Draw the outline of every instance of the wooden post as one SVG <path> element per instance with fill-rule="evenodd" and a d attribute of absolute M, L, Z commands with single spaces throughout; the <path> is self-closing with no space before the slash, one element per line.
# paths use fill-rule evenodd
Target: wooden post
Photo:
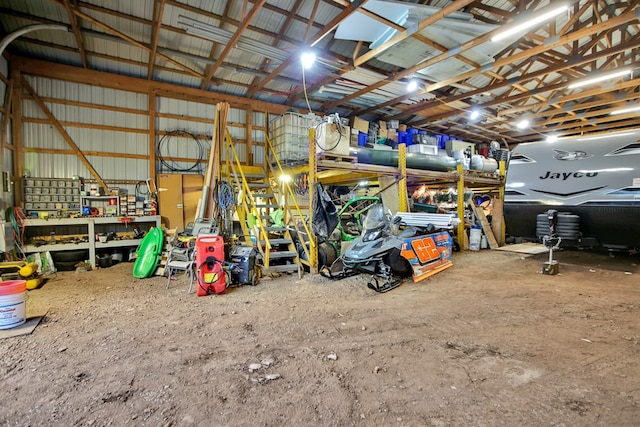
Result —
<path fill-rule="evenodd" d="M 13 91 L 12 100 L 12 138 L 14 150 L 13 156 L 14 190 L 14 199 L 17 205 L 23 203 L 22 196 L 22 177 L 24 173 L 24 155 L 22 141 L 22 98 L 21 73 L 17 67 L 14 67 L 12 62 L 10 74 L 13 81 L 12 91 Z"/>
<path fill-rule="evenodd" d="M 156 96 L 155 92 L 150 92 L 148 96 L 149 98 L 149 106 L 148 104 L 149 112 L 148 120 L 149 134 L 148 148 L 149 150 L 149 178 L 156 180 L 156 149 L 155 151 L 156 143 Z"/>
<path fill-rule="evenodd" d="M 504 161 L 499 161 L 499 172 L 502 182 L 499 191 L 498 197 L 494 197 L 493 202 L 492 229 L 494 235 L 499 245 L 502 247 L 505 243 L 504 210 L 504 194 L 505 190 L 504 186 L 506 165 Z"/>

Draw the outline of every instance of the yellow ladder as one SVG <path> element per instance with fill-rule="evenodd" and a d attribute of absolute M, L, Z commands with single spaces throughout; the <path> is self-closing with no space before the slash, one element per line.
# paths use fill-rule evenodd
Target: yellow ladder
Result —
<path fill-rule="evenodd" d="M 299 248 L 303 253 L 303 258 L 308 259 L 308 250 L 304 244 L 296 246 L 292 235 L 292 231 L 299 236 L 310 232 L 307 223 L 281 226 L 273 225 L 271 214 L 280 207 L 284 207 L 284 218 L 304 217 L 295 199 L 294 193 L 288 182 L 278 184 L 275 178 L 285 174 L 277 158 L 273 166 L 265 155 L 267 167 L 242 166 L 228 130 L 226 131 L 226 163 L 225 174 L 233 186 L 238 198 L 237 216 L 243 231 L 243 238 L 246 244 L 256 247 L 258 252 L 257 261 L 262 275 L 285 272 L 289 273 L 296 272 L 300 278 L 302 274 L 302 264 L 306 262 L 299 255 Z M 280 192 L 280 184 L 293 203 L 293 207 L 287 206 L 283 201 Z M 267 137 L 267 148 L 271 149 L 271 143 Z"/>

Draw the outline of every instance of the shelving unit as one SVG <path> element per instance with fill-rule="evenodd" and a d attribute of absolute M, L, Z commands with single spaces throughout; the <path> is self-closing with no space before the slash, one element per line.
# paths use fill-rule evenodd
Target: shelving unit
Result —
<path fill-rule="evenodd" d="M 71 178 L 43 178 L 25 177 L 22 182 L 23 194 L 23 208 L 28 217 L 36 216 L 40 217 L 47 216 L 63 216 L 62 213 L 75 214 L 80 214 L 81 210 L 81 198 L 80 193 L 82 184 L 80 180 Z"/>
<path fill-rule="evenodd" d="M 109 195 L 107 196 L 81 196 L 82 206 L 89 206 L 93 208 L 103 209 L 102 215 L 109 217 L 117 216 L 121 214 L 120 205 L 120 196 L 116 195 Z M 115 199 L 115 204 L 110 202 Z"/>
<path fill-rule="evenodd" d="M 293 168 L 287 172 L 292 175 L 307 170 L 309 171 L 308 188 L 313 189 L 316 183 L 345 185 L 356 184 L 362 180 L 377 180 L 383 176 L 392 177 L 397 181 L 401 210 L 406 209 L 406 201 L 408 197 L 408 187 L 419 184 L 426 184 L 435 188 L 440 187 L 456 187 L 457 193 L 462 194 L 465 188 L 480 192 L 490 192 L 496 194 L 499 216 L 493 219 L 502 227 L 502 203 L 504 199 L 504 190 L 505 176 L 504 161 L 500 165 L 499 174 L 467 170 L 460 165 L 454 170 L 445 172 L 417 169 L 410 169 L 406 167 L 406 152 L 405 147 L 400 147 L 398 159 L 398 167 L 384 166 L 365 163 L 358 163 L 353 157 L 337 156 L 327 156 L 323 154 L 317 154 L 315 144 L 309 144 L 309 165 L 302 168 Z M 464 221 L 460 221 L 457 231 L 458 242 L 465 242 L 466 231 Z M 464 198 L 459 196 L 456 210 L 459 218 L 463 218 L 465 210 Z M 317 262 L 316 255 L 312 249 L 310 256 L 310 261 L 313 269 L 317 269 Z M 309 129 L 309 141 L 315 141 L 315 129 Z M 309 212 L 313 212 L 313 198 L 309 197 Z M 315 246 L 315 242 L 311 241 L 311 247 Z M 498 243 L 503 244 L 502 237 Z M 505 235 L 501 228 L 500 234 Z"/>
<path fill-rule="evenodd" d="M 126 224 L 118 217 L 74 218 L 46 219 L 29 219 L 25 220 L 26 235 L 30 234 L 29 229 L 39 228 L 38 233 L 45 236 L 55 233 L 59 234 L 54 230 L 71 230 L 87 235 L 87 241 L 76 243 L 51 243 L 37 246 L 33 245 L 26 245 L 22 248 L 27 253 L 65 251 L 83 249 L 88 249 L 90 263 L 95 269 L 96 250 L 126 247 L 137 247 L 142 239 L 127 239 L 107 241 L 103 243 L 95 240 L 96 233 L 107 230 L 112 231 L 116 230 L 125 231 L 135 225 L 146 231 L 153 226 L 161 227 L 161 216 L 142 216 L 140 217 L 129 217 Z"/>

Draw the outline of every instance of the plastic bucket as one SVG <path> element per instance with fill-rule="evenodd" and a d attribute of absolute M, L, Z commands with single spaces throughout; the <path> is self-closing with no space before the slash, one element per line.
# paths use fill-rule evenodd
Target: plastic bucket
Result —
<path fill-rule="evenodd" d="M 24 324 L 26 320 L 26 280 L 11 280 L 9 281 L 0 282 L 0 329 L 9 329 Z"/>
<path fill-rule="evenodd" d="M 482 231 L 481 227 L 477 226 L 472 226 L 470 231 L 469 246 L 470 250 L 474 250 L 476 251 L 480 250 L 481 239 L 482 235 Z"/>

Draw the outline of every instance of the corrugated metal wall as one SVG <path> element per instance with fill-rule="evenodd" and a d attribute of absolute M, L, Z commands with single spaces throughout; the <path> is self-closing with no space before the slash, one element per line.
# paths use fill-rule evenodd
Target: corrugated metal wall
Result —
<path fill-rule="evenodd" d="M 37 94 L 43 100 L 52 113 L 103 180 L 143 181 L 150 177 L 149 158 L 150 154 L 149 139 L 149 95 L 33 76 L 24 76 Z M 157 172 L 171 172 L 175 169 L 184 173 L 203 173 L 208 157 L 215 114 L 215 105 L 157 96 L 155 130 L 157 135 L 154 148 L 159 159 L 156 165 Z M 23 147 L 28 151 L 24 155 L 24 173 L 34 177 L 69 177 L 77 175 L 87 179 L 93 179 L 92 175 L 55 127 L 49 123 L 47 117 L 33 99 L 26 94 L 22 103 L 23 127 Z M 234 145 L 242 162 L 247 162 L 246 129 L 247 118 L 245 110 L 231 108 L 228 117 L 228 129 L 233 139 L 240 142 Z M 263 163 L 264 149 L 261 145 L 265 140 L 263 129 L 254 129 L 252 150 L 254 164 Z M 265 126 L 265 113 L 254 113 L 253 124 L 257 127 Z M 127 188 L 131 194 L 136 185 L 116 185 Z M 187 132 L 179 135 L 172 132 L 177 130 Z"/>

